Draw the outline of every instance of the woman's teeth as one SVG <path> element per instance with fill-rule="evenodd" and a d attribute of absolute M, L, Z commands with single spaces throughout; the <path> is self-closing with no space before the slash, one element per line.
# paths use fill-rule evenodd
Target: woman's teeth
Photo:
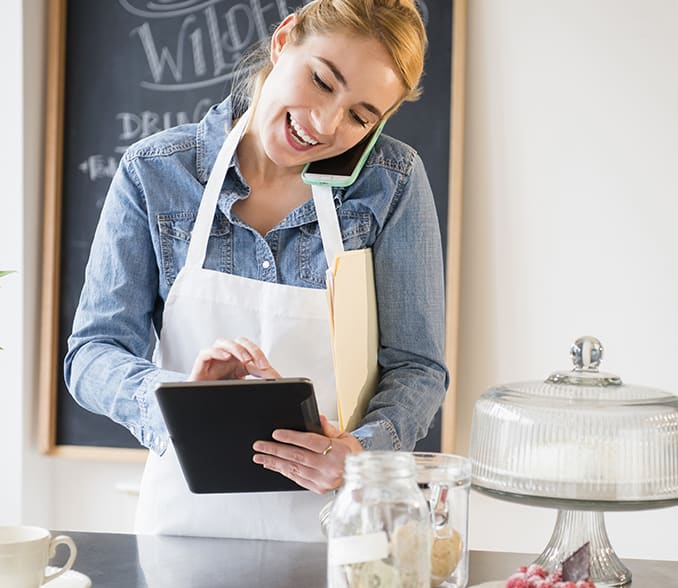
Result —
<path fill-rule="evenodd" d="M 318 142 L 307 135 L 298 123 L 288 113 L 288 118 L 293 131 L 292 134 L 300 143 L 311 146 L 318 144 Z"/>

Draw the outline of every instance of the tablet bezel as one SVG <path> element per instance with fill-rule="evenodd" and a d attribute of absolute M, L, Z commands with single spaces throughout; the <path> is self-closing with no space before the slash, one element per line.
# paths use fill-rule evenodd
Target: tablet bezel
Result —
<path fill-rule="evenodd" d="M 253 379 L 162 383 L 155 389 L 156 396 L 188 488 L 194 493 L 271 492 L 303 489 L 294 482 L 275 471 L 267 470 L 252 461 L 254 441 L 270 439 L 273 431 L 280 428 L 322 433 L 315 394 L 311 380 L 304 378 L 283 378 L 279 379 Z"/>

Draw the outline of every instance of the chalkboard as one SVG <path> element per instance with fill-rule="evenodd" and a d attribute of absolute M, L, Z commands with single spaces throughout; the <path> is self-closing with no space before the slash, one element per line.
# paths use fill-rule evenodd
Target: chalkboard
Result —
<path fill-rule="evenodd" d="M 302 3 L 298 0 L 60 0 L 51 2 L 48 68 L 48 100 L 45 173 L 44 283 L 41 354 L 41 446 L 45 452 L 55 453 L 60 448 L 76 447 L 138 449 L 138 443 L 123 427 L 79 407 L 66 390 L 62 370 L 67 341 L 83 281 L 91 242 L 107 189 L 123 152 L 132 143 L 155 132 L 185 122 L 197 122 L 212 104 L 221 101 L 229 90 L 234 65 L 248 46 L 268 36 L 277 22 Z M 407 105 L 387 124 L 386 132 L 416 147 L 425 162 L 436 199 L 444 244 L 447 240 L 450 146 L 452 26 L 454 3 L 441 0 L 419 0 L 430 40 L 422 100 Z M 421 449 L 440 449 L 440 417 Z"/>

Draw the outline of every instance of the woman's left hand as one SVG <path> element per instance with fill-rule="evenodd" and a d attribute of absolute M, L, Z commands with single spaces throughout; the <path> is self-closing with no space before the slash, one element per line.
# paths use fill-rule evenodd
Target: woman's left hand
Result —
<path fill-rule="evenodd" d="M 256 441 L 253 446 L 256 453 L 253 458 L 254 462 L 260 464 L 265 468 L 278 472 L 305 488 L 320 495 L 336 489 L 343 484 L 344 461 L 347 454 L 364 450 L 357 439 L 348 433 L 342 432 L 330 424 L 326 417 L 321 415 L 322 434 L 281 429 L 273 431 L 273 441 Z"/>

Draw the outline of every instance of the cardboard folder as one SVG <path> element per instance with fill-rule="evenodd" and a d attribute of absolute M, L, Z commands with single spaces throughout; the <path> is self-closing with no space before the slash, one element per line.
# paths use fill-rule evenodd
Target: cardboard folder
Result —
<path fill-rule="evenodd" d="M 342 430 L 351 431 L 355 429 L 366 412 L 369 401 L 374 395 L 379 375 L 377 358 L 378 348 L 378 319 L 372 255 L 371 248 L 340 252 L 335 256 L 333 267 L 328 271 L 327 288 L 336 383 L 339 422 Z"/>

